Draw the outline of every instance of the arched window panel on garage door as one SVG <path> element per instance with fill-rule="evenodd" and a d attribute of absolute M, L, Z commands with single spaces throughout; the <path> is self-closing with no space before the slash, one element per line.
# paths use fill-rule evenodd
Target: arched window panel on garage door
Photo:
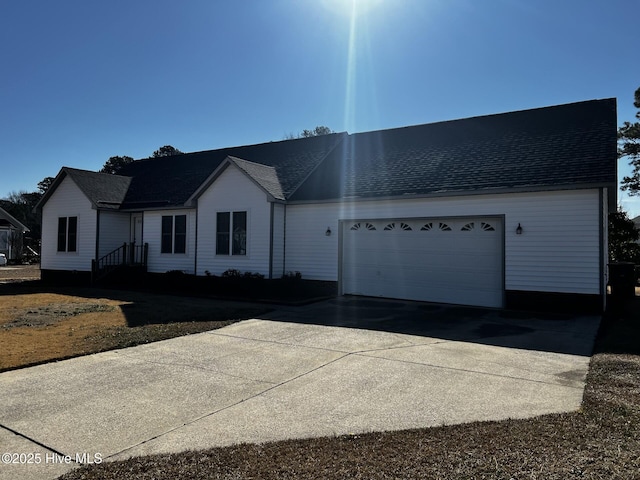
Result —
<path fill-rule="evenodd" d="M 358 222 L 353 224 L 350 228 L 350 230 L 360 230 L 375 231 L 376 229 L 375 225 L 369 222 Z"/>
<path fill-rule="evenodd" d="M 481 222 L 481 229 L 484 231 L 495 231 L 495 227 L 490 224 L 485 222 Z"/>
<path fill-rule="evenodd" d="M 429 231 L 433 229 L 433 224 L 434 223 L 430 222 L 423 225 L 420 230 L 423 231 Z"/>
<path fill-rule="evenodd" d="M 471 222 L 466 224 L 461 228 L 461 231 L 471 231 L 475 229 L 475 222 Z"/>
<path fill-rule="evenodd" d="M 392 222 L 388 224 L 384 227 L 385 232 L 386 231 L 395 230 L 412 231 L 412 227 L 408 224 L 404 222 Z"/>

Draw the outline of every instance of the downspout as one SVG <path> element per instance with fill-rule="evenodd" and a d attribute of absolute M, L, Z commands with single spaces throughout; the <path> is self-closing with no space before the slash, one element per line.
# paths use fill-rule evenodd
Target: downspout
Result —
<path fill-rule="evenodd" d="M 195 218 L 195 233 L 194 250 L 195 248 L 194 257 L 194 275 L 198 276 L 197 275 L 197 271 L 198 249 L 198 219 L 199 215 L 198 204 L 196 201 Z"/>
<path fill-rule="evenodd" d="M 99 254 L 100 225 L 100 210 L 96 208 L 96 230 L 95 249 L 95 253 L 94 258 L 91 262 L 91 270 L 90 268 L 91 276 L 91 283 L 93 284 L 95 280 L 94 275 L 96 275 L 98 266 Z"/>
<path fill-rule="evenodd" d="M 273 280 L 273 266 L 274 244 L 274 202 L 270 202 L 270 237 L 269 260 L 269 273 L 268 278 Z"/>
<path fill-rule="evenodd" d="M 100 215 L 101 211 L 97 210 L 96 232 L 95 251 L 95 261 L 97 262 L 99 258 L 99 251 L 100 229 Z"/>
<path fill-rule="evenodd" d="M 600 265 L 600 293 L 602 301 L 602 308 L 605 312 L 607 304 L 606 286 L 607 282 L 607 250 L 605 247 L 608 241 L 608 222 L 604 220 L 608 217 L 608 204 L 605 209 L 605 202 L 606 188 L 601 188 L 599 191 L 599 205 L 600 211 L 598 216 L 599 220 L 600 243 L 599 247 Z"/>
<path fill-rule="evenodd" d="M 283 250 L 282 271 L 282 275 L 283 277 L 286 271 L 286 249 L 287 237 L 286 233 L 287 213 L 287 204 L 284 204 L 284 210 L 283 214 L 284 218 L 283 225 Z"/>

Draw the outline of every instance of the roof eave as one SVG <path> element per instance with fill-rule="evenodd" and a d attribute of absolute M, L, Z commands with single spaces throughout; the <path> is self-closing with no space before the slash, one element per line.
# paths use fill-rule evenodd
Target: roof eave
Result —
<path fill-rule="evenodd" d="M 33 209 L 34 213 L 40 212 L 44 205 L 49 199 L 53 194 L 54 192 L 62 182 L 64 178 L 68 175 L 67 168 L 63 166 L 58 173 L 49 187 L 45 192 Z"/>
<path fill-rule="evenodd" d="M 0 216 L 4 218 L 15 228 L 21 230 L 23 233 L 31 230 L 25 225 L 14 217 L 8 212 L 0 207 Z"/>
<path fill-rule="evenodd" d="M 593 189 L 606 188 L 610 191 L 611 189 L 615 190 L 617 184 L 613 183 L 585 183 L 583 184 L 549 185 L 532 185 L 517 187 L 474 189 L 446 190 L 419 194 L 385 195 L 375 196 L 362 196 L 338 197 L 315 200 L 291 200 L 286 203 L 289 205 L 295 205 L 335 203 L 346 203 L 372 201 L 394 200 L 430 198 L 457 197 L 477 195 L 507 194 L 512 193 L 527 193 Z"/>

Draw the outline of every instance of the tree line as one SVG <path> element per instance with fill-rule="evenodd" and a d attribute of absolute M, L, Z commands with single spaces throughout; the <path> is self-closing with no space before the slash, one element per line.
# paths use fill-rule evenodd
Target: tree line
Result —
<path fill-rule="evenodd" d="M 640 264 L 640 232 L 633 221 L 621 207 L 618 211 L 609 215 L 609 259 L 616 262 L 623 261 Z M 627 158 L 632 169 L 631 175 L 623 178 L 620 186 L 621 190 L 626 191 L 632 196 L 640 196 L 640 121 L 632 122 L 625 121 L 618 131 L 618 159 Z M 636 119 L 640 120 L 640 87 L 634 91 L 634 106 L 639 110 L 635 115 Z"/>

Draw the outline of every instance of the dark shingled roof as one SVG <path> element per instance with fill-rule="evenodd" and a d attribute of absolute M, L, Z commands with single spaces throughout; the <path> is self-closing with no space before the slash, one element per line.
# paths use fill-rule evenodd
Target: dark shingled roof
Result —
<path fill-rule="evenodd" d="M 429 124 L 349 135 L 344 133 L 229 148 L 134 161 L 122 169 L 118 176 L 64 168 L 38 206 L 42 205 L 65 175 L 69 175 L 97 208 L 130 209 L 182 207 L 212 180 L 214 172 L 226 161 L 234 164 L 277 200 L 308 202 L 354 198 L 408 197 L 422 195 L 451 195 L 529 190 L 609 187 L 609 203 L 614 209 L 617 180 L 617 124 L 615 99 L 605 99 Z"/>
<path fill-rule="evenodd" d="M 273 172 L 279 184 L 280 191 L 274 190 L 276 198 L 288 198 L 295 190 L 346 135 L 342 133 L 315 137 L 206 151 L 173 156 L 147 159 L 133 162 L 120 171 L 121 175 L 134 177 L 122 208 L 142 208 L 182 206 L 228 156 L 256 164 L 265 165 L 274 169 L 267 175 L 266 168 L 258 172 L 258 167 L 239 166 L 255 179 L 260 178 L 267 183 L 274 181 Z M 272 177 L 268 182 L 265 176 Z"/>
<path fill-rule="evenodd" d="M 285 196 L 275 167 L 263 165 L 258 163 L 251 162 L 234 157 L 229 157 L 230 161 L 236 165 L 257 183 L 274 198 L 280 200 L 285 200 Z"/>
<path fill-rule="evenodd" d="M 350 135 L 292 196 L 290 200 L 310 201 L 349 198 L 370 198 L 390 196 L 449 194 L 579 186 L 616 186 L 616 146 L 617 124 L 615 99 L 606 99 L 401 128 Z"/>
<path fill-rule="evenodd" d="M 97 207 L 103 209 L 119 209 L 125 197 L 131 182 L 131 178 L 121 176 L 75 169 L 67 167 L 63 167 L 62 171 L 68 175 L 73 180 L 92 203 Z"/>

